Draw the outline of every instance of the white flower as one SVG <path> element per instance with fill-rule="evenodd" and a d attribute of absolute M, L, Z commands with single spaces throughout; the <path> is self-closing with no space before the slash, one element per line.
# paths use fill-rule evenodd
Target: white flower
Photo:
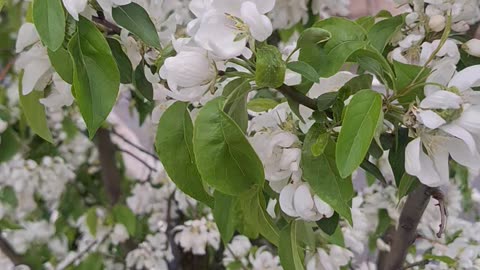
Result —
<path fill-rule="evenodd" d="M 274 8 L 269 14 L 269 16 L 272 20 L 273 28 L 278 29 L 284 29 L 289 28 L 301 21 L 304 22 L 308 17 L 308 9 L 306 0 L 276 0 Z"/>
<path fill-rule="evenodd" d="M 281 191 L 279 200 L 281 209 L 288 215 L 294 217 L 298 217 L 307 221 L 316 221 L 325 218 L 331 217 L 334 213 L 333 209 L 316 195 L 313 195 L 308 184 L 304 183 L 294 183 L 288 185 Z"/>
<path fill-rule="evenodd" d="M 21 52 L 27 47 L 39 41 L 39 36 L 35 27 L 34 24 L 30 23 L 24 23 L 19 30 L 16 42 L 16 53 L 20 53 Z"/>
<path fill-rule="evenodd" d="M 97 0 L 98 4 L 100 5 L 103 10 L 110 14 L 111 14 L 112 8 L 113 7 L 117 6 L 121 6 L 126 5 L 132 2 L 131 0 Z"/>
<path fill-rule="evenodd" d="M 86 6 L 87 6 L 88 0 L 62 0 L 64 5 L 66 9 L 75 20 L 77 20 L 79 19 L 78 15 L 85 10 Z"/>
<path fill-rule="evenodd" d="M 275 2 L 274 0 L 255 0 L 251 1 L 239 0 L 228 1 L 218 0 L 213 0 L 213 2 L 203 1 L 203 5 L 192 5 L 193 9 L 192 12 L 196 14 L 198 18 L 190 23 L 188 27 L 190 34 L 199 45 L 222 59 L 228 59 L 240 55 L 245 50 L 248 39 L 250 36 L 256 40 L 263 41 L 267 39 L 273 31 L 271 22 L 267 16 L 262 15 L 272 10 Z"/>
<path fill-rule="evenodd" d="M 254 254 L 250 253 L 249 260 L 252 266 L 252 270 L 281 270 L 282 268 L 280 265 L 280 260 L 278 256 L 273 256 L 270 252 L 266 250 L 266 246 L 263 246 L 258 249 Z"/>
<path fill-rule="evenodd" d="M 252 246 L 249 240 L 246 236 L 240 235 L 236 235 L 228 245 L 228 249 L 227 247 L 224 252 L 223 265 L 226 266 L 240 259 L 243 265 L 247 265 L 248 263 L 247 259 L 245 258 L 249 253 Z"/>
<path fill-rule="evenodd" d="M 53 83 L 52 91 L 49 93 L 48 97 L 40 99 L 39 102 L 45 106 L 54 109 L 59 109 L 64 106 L 69 106 L 73 104 L 74 98 L 71 92 L 71 85 L 63 81 L 56 72 L 52 77 Z"/>
<path fill-rule="evenodd" d="M 215 82 L 217 70 L 214 62 L 206 51 L 198 47 L 186 46 L 176 46 L 175 48 L 178 53 L 176 56 L 167 58 L 160 70 L 160 74 L 161 78 L 166 79 L 169 87 L 171 91 L 166 91 L 165 94 L 177 100 L 190 102 L 199 101 L 205 92 L 212 87 Z"/>
<path fill-rule="evenodd" d="M 428 24 L 431 30 L 435 32 L 439 32 L 443 30 L 444 29 L 446 24 L 446 20 L 444 16 L 442 15 L 435 15 L 431 17 Z"/>
<path fill-rule="evenodd" d="M 472 39 L 463 44 L 462 48 L 469 54 L 476 57 L 480 57 L 480 40 L 478 39 Z"/>
<path fill-rule="evenodd" d="M 114 228 L 111 234 L 110 235 L 111 240 L 114 245 L 119 245 L 117 244 L 122 243 L 125 241 L 130 237 L 126 228 L 123 224 L 115 224 Z"/>
<path fill-rule="evenodd" d="M 207 245 L 209 245 L 215 249 L 215 250 L 219 248 L 220 239 L 220 235 L 216 226 L 214 222 L 208 221 L 204 218 L 198 220 L 189 220 L 183 225 L 176 226 L 174 230 L 177 232 L 174 238 L 175 242 L 181 246 L 185 252 L 191 251 L 194 255 L 204 255 L 206 252 Z"/>

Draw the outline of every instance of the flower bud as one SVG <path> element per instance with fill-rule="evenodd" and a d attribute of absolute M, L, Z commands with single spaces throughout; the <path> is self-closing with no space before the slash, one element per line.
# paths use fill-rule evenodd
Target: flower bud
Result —
<path fill-rule="evenodd" d="M 480 57 L 480 40 L 478 39 L 472 39 L 462 45 L 462 48 L 469 54 L 476 57 Z"/>
<path fill-rule="evenodd" d="M 445 28 L 446 22 L 445 17 L 442 15 L 435 15 L 431 17 L 430 18 L 429 23 L 429 27 L 432 31 L 436 32 L 440 32 L 441 31 Z"/>

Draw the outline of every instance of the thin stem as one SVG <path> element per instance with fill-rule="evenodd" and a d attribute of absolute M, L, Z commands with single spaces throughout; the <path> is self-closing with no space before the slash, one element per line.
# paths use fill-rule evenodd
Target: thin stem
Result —
<path fill-rule="evenodd" d="M 421 260 L 423 261 L 416 262 L 408 265 L 404 267 L 403 266 L 403 270 L 406 270 L 414 267 L 421 266 L 419 267 L 425 266 L 431 261 L 429 260 Z"/>
<path fill-rule="evenodd" d="M 278 88 L 278 91 L 288 98 L 289 98 L 313 110 L 317 110 L 317 106 L 316 101 L 296 90 L 292 87 L 286 85 L 282 85 L 282 86 Z"/>
<path fill-rule="evenodd" d="M 121 32 L 121 28 L 114 24 L 108 21 L 104 18 L 93 16 L 92 15 L 92 20 L 96 23 L 108 29 L 109 29 L 110 32 L 114 34 L 120 34 Z"/>
<path fill-rule="evenodd" d="M 12 67 L 16 59 L 15 57 L 11 59 L 10 59 L 8 63 L 7 63 L 5 67 L 0 73 L 0 82 L 2 82 L 5 78 L 9 71 Z"/>
<path fill-rule="evenodd" d="M 156 172 L 158 171 L 153 167 L 151 166 L 143 160 L 137 156 L 133 153 L 127 150 L 117 147 L 116 146 L 116 150 L 120 152 L 124 153 L 130 156 L 136 160 L 141 163 L 151 171 Z"/>
<path fill-rule="evenodd" d="M 146 150 L 140 146 L 132 142 L 119 133 L 114 129 L 113 128 L 111 132 L 118 137 L 131 146 L 146 154 L 150 156 L 156 160 L 159 160 L 159 158 L 154 154 Z"/>

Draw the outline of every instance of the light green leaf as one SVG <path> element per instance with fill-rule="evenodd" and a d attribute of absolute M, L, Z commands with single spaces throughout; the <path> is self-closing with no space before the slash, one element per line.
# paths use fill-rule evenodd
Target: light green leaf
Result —
<path fill-rule="evenodd" d="M 306 79 L 312 82 L 319 83 L 320 81 L 320 77 L 317 72 L 312 66 L 307 63 L 300 61 L 293 61 L 295 62 L 290 62 L 287 64 L 287 68 L 301 75 Z"/>
<path fill-rule="evenodd" d="M 386 19 L 380 21 L 371 27 L 367 35 L 368 39 L 373 47 L 377 49 L 382 54 L 386 46 L 391 40 L 401 29 L 404 23 L 404 15 L 400 15 Z"/>
<path fill-rule="evenodd" d="M 242 130 L 242 131 L 246 132 L 248 125 L 247 100 L 248 93 L 251 89 L 250 81 L 244 78 L 239 78 L 230 82 L 226 85 L 222 94 L 227 98 L 224 105 L 224 112 L 228 114 L 239 126 Z"/>
<path fill-rule="evenodd" d="M 73 82 L 73 64 L 72 59 L 68 51 L 62 47 L 61 47 L 55 51 L 48 50 L 48 53 L 49 59 L 51 63 L 55 70 L 64 81 L 70 84 L 74 83 Z"/>
<path fill-rule="evenodd" d="M 14 209 L 18 206 L 18 199 L 17 199 L 15 190 L 11 187 L 10 186 L 6 186 L 0 190 L 0 202 L 1 202 L 10 206 Z"/>
<path fill-rule="evenodd" d="M 86 214 L 86 219 L 85 221 L 91 235 L 96 236 L 97 230 L 97 222 L 98 218 L 96 213 L 96 209 L 97 208 L 93 207 L 89 209 L 88 210 Z"/>
<path fill-rule="evenodd" d="M 279 103 L 276 101 L 272 99 L 266 98 L 257 98 L 248 102 L 247 106 L 248 110 L 250 110 L 256 112 L 264 112 L 272 109 L 276 107 Z"/>
<path fill-rule="evenodd" d="M 55 51 L 60 48 L 63 42 L 65 35 L 65 16 L 62 4 L 60 0 L 35 0 L 33 3 L 33 21 L 41 40 L 50 50 Z"/>
<path fill-rule="evenodd" d="M 159 157 L 169 176 L 179 189 L 193 198 L 211 206 L 212 198 L 205 190 L 203 185 L 202 180 L 197 168 L 193 148 L 193 126 L 191 118 L 187 109 L 188 103 L 176 102 L 167 109 L 162 116 L 159 123 L 157 133 L 155 146 Z"/>
<path fill-rule="evenodd" d="M 336 150 L 336 163 L 341 177 L 346 177 L 350 175 L 358 168 L 365 158 L 373 138 L 382 109 L 382 99 L 380 94 L 371 90 L 366 89 L 359 92 L 354 95 L 350 103 L 346 108 L 345 114 L 341 130 L 338 138 L 338 142 Z"/>
<path fill-rule="evenodd" d="M 120 74 L 120 79 L 121 83 L 125 84 L 129 84 L 132 83 L 132 78 L 133 70 L 131 61 L 123 50 L 121 45 L 119 41 L 117 39 L 111 38 L 107 38 L 107 41 L 110 48 L 117 64 Z"/>
<path fill-rule="evenodd" d="M 425 82 L 427 78 L 431 71 L 431 68 L 423 68 L 420 66 L 405 64 L 400 62 L 394 61 L 393 64 L 396 76 L 396 84 L 395 89 L 397 93 L 403 95 L 399 99 L 402 104 L 407 104 L 413 101 L 418 97 L 422 100 L 424 95 L 422 83 Z M 421 85 L 410 89 L 409 88 L 413 83 Z M 418 77 L 417 81 L 415 83 L 414 80 Z"/>
<path fill-rule="evenodd" d="M 213 210 L 213 215 L 223 242 L 226 246 L 229 243 L 233 236 L 235 231 L 235 227 L 237 218 L 235 210 L 236 205 L 238 200 L 237 197 L 226 195 L 220 192 L 216 191 L 214 194 L 215 200 L 215 206 Z"/>
<path fill-rule="evenodd" d="M 38 101 L 44 97 L 44 92 L 35 90 L 27 95 L 23 95 L 21 90 L 22 88 L 22 83 L 23 72 L 19 79 L 19 99 L 23 114 L 24 114 L 28 124 L 32 131 L 39 136 L 48 142 L 53 143 L 52 135 L 48 127 L 46 115 L 44 106 Z"/>
<path fill-rule="evenodd" d="M 69 43 L 69 50 L 74 63 L 74 76 L 73 87 L 75 90 L 75 97 L 81 113 L 86 123 L 91 139 L 96 131 L 102 124 L 112 109 L 116 101 L 119 89 L 120 82 L 120 78 L 118 69 L 109 47 L 104 37 L 95 26 L 85 18 L 81 17 L 78 24 L 78 31 L 72 38 Z"/>
<path fill-rule="evenodd" d="M 116 205 L 113 209 L 113 214 L 115 222 L 118 223 L 123 224 L 131 237 L 135 235 L 136 231 L 136 217 L 134 213 L 127 206 L 121 205 Z"/>
<path fill-rule="evenodd" d="M 314 191 L 319 197 L 333 208 L 337 212 L 351 223 L 352 221 L 351 211 L 347 202 L 351 199 L 353 192 L 352 182 L 348 179 L 342 179 L 339 174 L 335 164 L 335 143 L 330 139 L 321 155 L 315 157 L 311 150 L 313 144 L 315 144 L 318 137 L 323 132 L 323 128 L 318 125 L 313 125 L 308 133 L 303 144 L 301 164 L 304 179 L 308 182 Z"/>
<path fill-rule="evenodd" d="M 285 78 L 286 66 L 285 62 L 283 61 L 282 56 L 277 47 L 269 45 L 265 45 L 257 49 L 256 73 L 255 80 L 258 87 L 261 88 L 265 87 L 276 88 L 280 87 L 283 83 Z"/>
<path fill-rule="evenodd" d="M 4 5 L 6 0 L 0 0 L 0 11 L 1 11 Z"/>
<path fill-rule="evenodd" d="M 385 178 L 380 170 L 376 165 L 372 163 L 367 159 L 365 159 L 360 165 L 360 167 L 373 176 L 377 179 L 381 181 L 382 183 L 387 184 L 387 182 Z"/>
<path fill-rule="evenodd" d="M 287 226 L 282 230 L 280 235 L 279 250 L 278 249 L 281 264 L 284 270 L 300 270 L 304 269 L 302 256 L 301 256 L 298 244 L 297 245 L 296 226 L 297 226 L 296 221 L 292 221 L 292 223 Z"/>
<path fill-rule="evenodd" d="M 131 3 L 126 5 L 116 7 L 112 9 L 112 16 L 116 23 L 123 27 L 137 36 L 144 41 L 148 45 L 160 49 L 161 47 L 159 37 L 156 29 L 147 12 L 139 5 L 135 3 Z"/>
<path fill-rule="evenodd" d="M 424 259 L 435 261 L 439 261 L 444 263 L 448 265 L 450 267 L 454 267 L 457 265 L 457 261 L 454 259 L 450 257 L 446 256 L 439 256 L 428 254 L 426 255 L 424 255 Z"/>
<path fill-rule="evenodd" d="M 224 98 L 218 98 L 211 101 L 202 109 L 197 117 L 195 124 L 194 139 L 194 150 L 199 170 L 203 180 L 210 185 L 223 193 L 230 195 L 237 195 L 250 189 L 255 185 L 263 186 L 264 180 L 264 174 L 263 165 L 242 131 L 239 127 L 223 110 Z"/>
<path fill-rule="evenodd" d="M 314 157 L 317 157 L 321 155 L 324 151 L 330 139 L 330 137 L 329 133 L 325 132 L 320 134 L 319 134 L 316 140 L 311 147 L 311 150 Z"/>

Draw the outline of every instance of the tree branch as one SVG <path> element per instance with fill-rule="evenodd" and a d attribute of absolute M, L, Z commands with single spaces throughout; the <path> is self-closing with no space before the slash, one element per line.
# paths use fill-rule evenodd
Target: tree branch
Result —
<path fill-rule="evenodd" d="M 397 229 L 393 232 L 390 245 L 391 249 L 390 252 L 379 257 L 377 264 L 378 269 L 387 270 L 397 270 L 402 269 L 403 264 L 406 257 L 408 248 L 413 244 L 416 238 L 418 225 L 432 195 L 432 188 L 424 185 L 420 185 L 409 195 L 401 213 Z"/>
<path fill-rule="evenodd" d="M 294 89 L 293 87 L 285 85 L 282 85 L 282 86 L 278 88 L 278 91 L 282 93 L 285 97 L 289 98 L 313 110 L 317 110 L 317 105 L 315 100 L 310 98 L 309 97 Z"/>
<path fill-rule="evenodd" d="M 114 135 L 118 137 L 131 146 L 144 153 L 150 156 L 156 160 L 158 161 L 159 159 L 156 155 L 146 150 L 142 147 L 132 142 L 122 135 L 115 131 L 117 130 L 113 129 L 111 131 Z"/>
<path fill-rule="evenodd" d="M 22 256 L 16 253 L 14 249 L 11 245 L 6 239 L 1 236 L 0 237 L 0 249 L 3 254 L 10 259 L 11 262 L 15 265 L 22 265 L 22 264 L 26 265 Z"/>
<path fill-rule="evenodd" d="M 115 34 L 120 34 L 121 32 L 121 28 L 114 24 L 108 21 L 100 16 L 96 17 L 97 16 L 92 16 L 92 21 L 108 29 L 110 33 Z"/>
<path fill-rule="evenodd" d="M 115 205 L 119 201 L 121 194 L 121 190 L 120 183 L 122 178 L 120 172 L 116 166 L 116 159 L 115 157 L 116 147 L 111 140 L 109 131 L 101 127 L 97 132 L 96 137 L 96 142 L 99 154 L 99 157 L 101 165 L 101 173 L 104 186 L 111 206 Z"/>

